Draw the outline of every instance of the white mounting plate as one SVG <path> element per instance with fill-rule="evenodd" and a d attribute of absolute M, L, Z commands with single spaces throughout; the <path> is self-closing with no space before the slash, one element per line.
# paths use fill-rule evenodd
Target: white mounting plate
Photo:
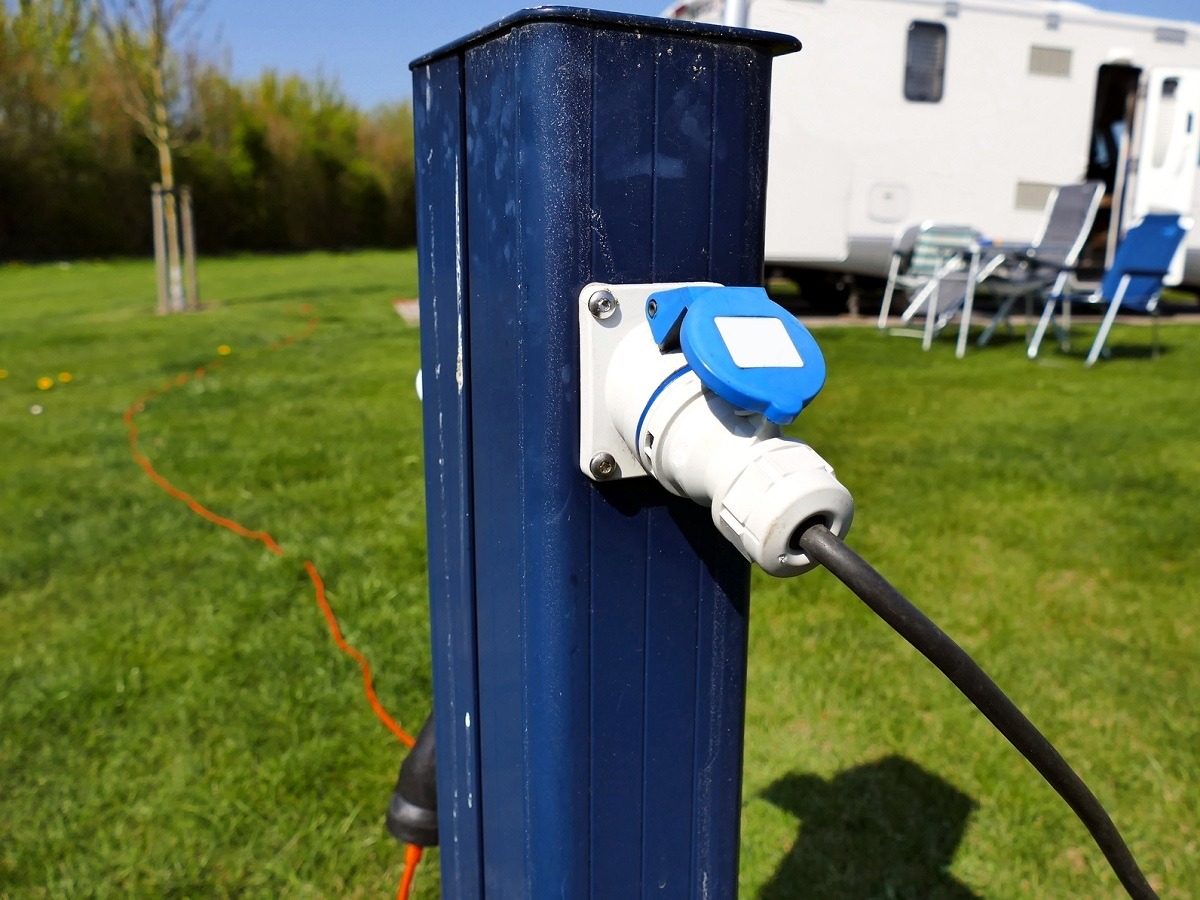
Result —
<path fill-rule="evenodd" d="M 591 472 L 591 460 L 599 453 L 609 453 L 617 463 L 613 475 L 601 480 L 607 482 L 648 475 L 634 454 L 614 427 L 605 395 L 608 367 L 619 343 L 637 327 L 645 322 L 645 305 L 650 295 L 658 291 L 687 286 L 721 286 L 711 282 L 670 283 L 613 285 L 602 283 L 590 283 L 581 290 L 578 301 L 578 316 L 580 336 L 580 467 L 584 474 L 596 481 Z M 599 291 L 609 291 L 618 303 L 608 318 L 598 318 L 589 311 L 589 299 Z"/>

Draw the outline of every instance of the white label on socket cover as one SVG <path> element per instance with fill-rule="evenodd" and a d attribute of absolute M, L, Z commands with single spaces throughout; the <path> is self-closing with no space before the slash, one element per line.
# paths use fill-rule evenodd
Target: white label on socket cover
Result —
<path fill-rule="evenodd" d="M 741 369 L 770 368 L 804 368 L 804 362 L 781 320 L 769 317 L 714 317 L 714 322 L 735 364 Z"/>

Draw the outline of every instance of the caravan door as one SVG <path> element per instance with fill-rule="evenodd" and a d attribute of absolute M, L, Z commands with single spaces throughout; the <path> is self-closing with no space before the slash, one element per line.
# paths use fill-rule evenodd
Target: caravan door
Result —
<path fill-rule="evenodd" d="M 1134 158 L 1131 162 L 1129 184 L 1124 207 L 1126 228 L 1150 212 L 1175 212 L 1185 215 L 1191 214 L 1200 152 L 1200 68 L 1153 68 L 1144 73 L 1139 110 L 1135 120 Z M 1181 252 L 1168 281 L 1176 284 L 1182 277 L 1184 256 Z"/>

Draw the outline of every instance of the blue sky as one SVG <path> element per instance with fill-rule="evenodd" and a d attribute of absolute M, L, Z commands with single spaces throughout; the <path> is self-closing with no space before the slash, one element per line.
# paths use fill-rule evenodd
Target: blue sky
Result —
<path fill-rule="evenodd" d="M 211 43 L 229 51 L 234 75 L 249 78 L 268 67 L 310 75 L 320 72 L 338 79 L 345 93 L 363 107 L 403 99 L 412 92 L 407 63 L 413 58 L 534 2 L 513 0 L 247 0 L 209 0 L 202 31 Z M 1090 0 L 1090 5 L 1107 10 L 1200 21 L 1200 0 Z M 568 4 L 654 15 L 666 6 L 669 0 L 608 0 L 604 2 L 574 2 Z"/>

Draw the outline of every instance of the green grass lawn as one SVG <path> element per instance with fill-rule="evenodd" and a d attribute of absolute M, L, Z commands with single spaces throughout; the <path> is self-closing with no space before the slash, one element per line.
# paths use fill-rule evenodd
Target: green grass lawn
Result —
<path fill-rule="evenodd" d="M 416 295 L 414 254 L 370 253 L 205 261 L 203 314 L 154 317 L 151 266 L 140 262 L 0 269 L 0 447 L 0 896 L 389 896 L 399 880 L 402 853 L 381 826 L 402 749 L 366 708 L 356 667 L 332 645 L 300 563 L 311 557 L 322 571 L 346 636 L 372 660 L 383 704 L 412 730 L 430 707 L 419 406 L 412 389 L 419 339 L 388 301 Z M 1085 373 L 1078 355 L 1028 363 L 1015 341 L 955 360 L 948 340 L 923 355 L 918 343 L 859 328 L 818 332 L 831 369 L 827 389 L 794 429 L 834 463 L 859 504 L 851 543 L 962 643 L 1047 733 L 1100 796 L 1165 898 L 1200 895 L 1200 641 L 1194 609 L 1200 577 L 1200 446 L 1196 414 L 1200 327 L 1168 326 L 1161 360 L 1146 359 L 1149 329 L 1118 327 L 1115 358 Z M 742 843 L 742 895 L 761 898 L 1122 897 L 1085 830 L 1040 778 L 938 674 L 823 571 L 783 583 L 755 574 Z M 212 359 L 221 343 L 233 348 L 228 367 L 152 401 L 139 419 L 142 449 L 166 476 L 216 510 L 276 536 L 288 553 L 282 558 L 200 520 L 149 482 L 130 459 L 121 411 L 144 391 Z M 311 303 L 320 323 L 310 339 L 277 351 L 265 346 L 305 325 L 298 306 Z M 419 896 L 437 896 L 436 854 L 423 867 Z M 36 379 L 67 371 L 74 380 L 40 392 Z"/>

